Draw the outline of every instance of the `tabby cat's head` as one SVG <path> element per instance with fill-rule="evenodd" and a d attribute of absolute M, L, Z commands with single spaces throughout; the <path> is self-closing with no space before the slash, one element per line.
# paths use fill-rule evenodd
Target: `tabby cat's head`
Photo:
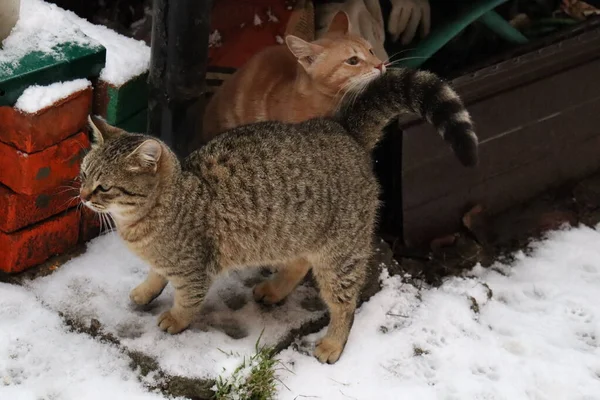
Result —
<path fill-rule="evenodd" d="M 287 46 L 310 77 L 314 83 L 331 93 L 343 95 L 347 92 L 359 90 L 372 80 L 385 72 L 385 63 L 374 54 L 372 46 L 363 38 L 349 34 L 349 20 L 346 12 L 340 11 L 336 15 L 330 25 L 328 33 L 322 38 L 309 43 L 293 35 L 287 35 L 286 40 Z"/>
<path fill-rule="evenodd" d="M 89 120 L 93 133 L 93 142 L 91 150 L 82 161 L 80 175 L 81 182 L 80 195 L 81 201 L 88 207 L 97 212 L 110 213 L 115 219 L 128 220 L 135 220 L 156 201 L 161 181 L 166 169 L 173 166 L 170 150 L 162 143 L 155 139 L 144 135 L 128 133 L 120 129 L 111 126 L 99 118 L 93 117 Z"/>

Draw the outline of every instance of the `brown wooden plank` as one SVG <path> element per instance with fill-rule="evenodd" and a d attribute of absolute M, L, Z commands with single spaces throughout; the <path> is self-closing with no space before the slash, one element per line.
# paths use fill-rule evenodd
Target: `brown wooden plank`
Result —
<path fill-rule="evenodd" d="M 473 185 L 513 171 L 533 160 L 539 159 L 574 142 L 578 143 L 600 135 L 600 95 L 594 100 L 568 109 L 547 119 L 521 127 L 492 141 L 484 143 L 480 146 L 480 164 L 476 169 L 462 167 L 451 154 L 415 168 L 403 172 L 403 208 L 408 209 L 453 192 L 467 192 Z M 598 149 L 598 158 L 600 163 L 600 149 Z"/>
<path fill-rule="evenodd" d="M 512 205 L 521 203 L 548 188 L 559 185 L 566 181 L 583 177 L 599 169 L 600 165 L 600 135 L 563 149 L 557 148 L 555 152 L 541 159 L 535 160 L 514 170 L 475 185 L 466 192 L 453 192 L 413 208 L 404 210 L 404 241 L 409 246 L 425 242 L 439 235 L 453 232 L 460 227 L 460 220 L 466 204 L 470 201 L 481 201 L 492 213 L 500 211 Z"/>
<path fill-rule="evenodd" d="M 475 171 L 462 167 L 442 141 L 434 135 L 430 127 L 421 124 L 405 131 L 403 149 L 403 204 L 405 241 L 413 243 L 457 228 L 466 203 L 476 201 L 482 202 L 494 212 L 531 197 L 551 185 L 556 185 L 600 168 L 600 80 L 593 78 L 600 74 L 600 59 L 485 100 L 470 107 L 482 139 L 480 165 Z"/>
<path fill-rule="evenodd" d="M 564 110 L 584 103 L 600 96 L 600 79 L 596 79 L 600 72 L 600 59 L 560 73 L 547 79 L 541 80 L 468 106 L 476 125 L 477 133 L 482 143 L 494 140 L 517 129 L 551 117 L 555 114 Z M 433 127 L 423 124 L 406 129 L 404 135 L 404 147 L 403 172 L 408 173 L 414 168 L 419 168 L 436 159 L 452 154 L 450 150 L 436 133 Z M 583 81 L 580 77 L 587 77 Z"/>

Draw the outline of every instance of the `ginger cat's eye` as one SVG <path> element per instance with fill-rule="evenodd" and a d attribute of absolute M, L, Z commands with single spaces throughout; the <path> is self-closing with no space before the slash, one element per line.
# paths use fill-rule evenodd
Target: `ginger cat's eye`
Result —
<path fill-rule="evenodd" d="M 352 57 L 346 60 L 346 63 L 350 65 L 357 65 L 359 62 L 359 58 L 355 56 Z"/>

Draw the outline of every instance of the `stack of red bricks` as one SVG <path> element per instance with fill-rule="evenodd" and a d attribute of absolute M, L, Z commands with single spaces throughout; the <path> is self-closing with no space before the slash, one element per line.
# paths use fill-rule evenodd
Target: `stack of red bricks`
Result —
<path fill-rule="evenodd" d="M 11 107 L 0 107 L 0 270 L 7 272 L 18 272 L 43 262 L 54 255 L 63 253 L 98 234 L 98 218 L 84 208 L 79 206 L 77 179 L 81 160 L 90 146 L 87 133 L 87 120 L 92 100 L 92 88 L 86 88 L 34 114 L 24 114 Z"/>

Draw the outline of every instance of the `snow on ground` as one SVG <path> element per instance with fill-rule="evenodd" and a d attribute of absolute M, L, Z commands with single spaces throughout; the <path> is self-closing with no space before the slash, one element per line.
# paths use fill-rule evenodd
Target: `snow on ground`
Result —
<path fill-rule="evenodd" d="M 223 370 L 232 371 L 241 363 L 243 357 L 254 355 L 256 343 L 264 328 L 261 343 L 274 344 L 292 329 L 309 320 L 317 319 L 323 315 L 323 311 L 306 311 L 299 303 L 306 297 L 317 297 L 315 289 L 302 286 L 281 306 L 265 311 L 252 300 L 252 285 L 245 286 L 244 282 L 256 278 L 257 270 L 250 270 L 225 276 L 214 283 L 207 297 L 204 314 L 196 325 L 178 335 L 165 334 L 156 326 L 158 315 L 172 306 L 173 292 L 170 284 L 146 311 L 131 304 L 128 292 L 144 280 L 147 268 L 144 263 L 127 250 L 116 234 L 108 234 L 97 239 L 89 245 L 86 253 L 66 264 L 50 276 L 31 281 L 31 289 L 55 311 L 59 311 L 88 325 L 92 318 L 97 318 L 107 332 L 113 333 L 127 348 L 155 357 L 162 369 L 171 374 L 202 378 L 218 376 Z"/>
<path fill-rule="evenodd" d="M 68 332 L 57 314 L 48 309 L 32 293 L 21 287 L 0 283 L 0 400 L 80 400 L 158 400 L 164 397 L 147 391 L 138 380 L 137 375 L 128 367 L 129 359 L 116 347 L 98 342 L 85 335 Z"/>
<path fill-rule="evenodd" d="M 66 98 L 75 93 L 83 90 L 91 86 L 91 82 L 86 79 L 77 79 L 72 81 L 58 82 L 45 86 L 34 85 L 27 88 L 18 99 L 14 108 L 27 113 L 35 113 L 54 104 L 58 101 Z"/>
<path fill-rule="evenodd" d="M 551 233 L 546 241 L 535 243 L 528 254 L 518 253 L 510 263 L 497 263 L 490 269 L 475 267 L 467 278 L 449 278 L 440 288 L 416 288 L 396 276 L 382 275 L 384 289 L 359 309 L 344 355 L 335 365 L 320 365 L 310 354 L 314 342 L 323 332 L 304 338 L 278 356 L 283 364 L 278 400 L 311 398 L 332 400 L 441 399 L 530 399 L 585 400 L 600 399 L 600 231 L 582 227 Z M 240 356 L 252 354 L 256 340 L 264 326 L 266 341 L 272 341 L 299 321 L 321 315 L 302 310 L 298 303 L 301 294 L 315 295 L 303 286 L 284 306 L 262 311 L 250 298 L 249 275 L 234 274 L 217 282 L 211 291 L 202 323 L 176 337 L 162 333 L 156 326 L 156 316 L 171 305 L 172 291 L 167 289 L 148 310 L 137 309 L 128 303 L 128 291 L 144 279 L 145 265 L 128 252 L 114 233 L 93 240 L 87 252 L 49 276 L 30 282 L 27 289 L 1 284 L 0 290 L 0 399 L 25 399 L 52 398 L 52 394 L 65 393 L 60 400 L 107 398 L 154 399 L 158 395 L 143 392 L 117 348 L 94 341 L 83 334 L 67 333 L 56 313 L 61 311 L 86 323 L 95 317 L 128 348 L 152 355 L 166 372 L 193 377 L 214 376 L 224 370 L 231 371 L 241 360 Z M 236 336 L 247 336 L 235 340 L 223 332 Z"/>
<path fill-rule="evenodd" d="M 100 78 L 105 81 L 116 86 L 120 86 L 131 79 L 146 72 L 149 68 L 150 48 L 142 41 L 138 41 L 121 35 L 106 27 L 92 24 L 71 12 L 40 0 L 21 0 L 21 11 L 20 18 L 10 36 L 5 39 L 0 50 L 0 63 L 9 63 L 13 65 L 24 55 L 33 51 L 39 51 L 57 56 L 55 48 L 58 44 L 69 43 L 91 46 L 96 46 L 100 44 L 105 47 L 107 52 L 105 68 L 101 72 Z"/>
<path fill-rule="evenodd" d="M 439 288 L 419 290 L 395 277 L 384 278 L 384 289 L 360 309 L 344 354 L 335 366 L 321 365 L 311 357 L 289 349 L 280 354 L 282 361 L 294 374 L 282 374 L 280 399 L 403 399 L 511 399 L 547 399 L 592 400 L 600 397 L 600 233 L 587 227 L 552 233 L 548 240 L 534 245 L 531 255 L 518 254 L 512 265 L 498 263 L 492 269 L 474 268 L 472 278 L 452 278 Z"/>

